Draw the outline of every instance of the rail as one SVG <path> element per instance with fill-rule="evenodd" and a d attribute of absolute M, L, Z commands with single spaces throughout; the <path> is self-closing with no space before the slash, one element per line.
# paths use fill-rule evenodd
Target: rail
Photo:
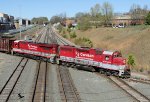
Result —
<path fill-rule="evenodd" d="M 142 80 L 131 78 L 125 80 L 136 82 L 137 82 L 150 85 L 150 81 L 144 80 Z"/>
<path fill-rule="evenodd" d="M 48 68 L 47 64 L 49 63 L 45 62 L 41 62 L 40 60 L 38 67 L 38 71 L 36 75 L 35 86 L 34 84 L 34 89 L 32 97 L 32 102 L 38 102 L 36 101 L 42 102 L 46 102 L 46 91 L 47 77 L 47 66 Z"/>
<path fill-rule="evenodd" d="M 75 87 L 72 79 L 68 69 L 63 67 L 64 66 L 58 66 L 57 70 L 57 74 L 58 78 L 57 76 L 59 83 L 59 88 L 61 95 L 61 97 L 62 101 L 69 102 L 69 101 L 74 102 L 80 102 L 80 100 L 81 100 L 76 88 Z"/>
<path fill-rule="evenodd" d="M 2 102 L 4 101 L 7 102 L 8 102 L 11 95 L 20 77 L 22 73 L 25 68 L 26 65 L 28 61 L 28 59 L 22 58 L 21 60 L 11 75 L 8 79 L 4 86 L 2 88 L 0 92 L 0 100 L 3 100 Z"/>
<path fill-rule="evenodd" d="M 141 93 L 126 83 L 126 82 L 119 78 L 114 76 L 107 77 L 110 79 L 110 80 L 122 89 L 135 99 L 140 102 L 150 102 L 150 99 L 146 96 Z"/>

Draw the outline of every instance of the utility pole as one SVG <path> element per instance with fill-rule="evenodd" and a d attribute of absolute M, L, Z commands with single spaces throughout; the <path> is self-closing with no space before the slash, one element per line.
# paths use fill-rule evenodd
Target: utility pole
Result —
<path fill-rule="evenodd" d="M 20 35 L 19 33 L 20 37 L 19 39 L 21 40 L 21 35 L 22 25 L 21 12 L 21 5 L 19 5 L 19 14 L 20 16 L 19 21 L 20 31 Z"/>
<path fill-rule="evenodd" d="M 20 26 L 20 41 L 21 39 L 21 24 Z"/>

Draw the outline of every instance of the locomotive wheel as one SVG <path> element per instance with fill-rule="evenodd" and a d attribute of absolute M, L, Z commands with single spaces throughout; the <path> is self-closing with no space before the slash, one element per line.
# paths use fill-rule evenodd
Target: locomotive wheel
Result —
<path fill-rule="evenodd" d="M 97 71 L 92 67 L 91 66 L 91 71 L 93 72 Z"/>
<path fill-rule="evenodd" d="M 61 65 L 64 66 L 65 66 L 65 63 L 63 61 Z"/>
<path fill-rule="evenodd" d="M 75 68 L 75 64 L 71 64 L 71 67 L 74 68 Z"/>
<path fill-rule="evenodd" d="M 12 49 L 11 51 L 11 55 L 14 55 L 14 53 Z"/>
<path fill-rule="evenodd" d="M 108 70 L 105 74 L 108 76 L 112 75 L 111 74 Z"/>
<path fill-rule="evenodd" d="M 98 71 L 101 73 L 99 74 L 103 74 L 106 73 L 102 70 Z"/>
<path fill-rule="evenodd" d="M 67 63 L 66 66 L 69 67 L 70 67 L 70 63 Z"/>
<path fill-rule="evenodd" d="M 101 71 L 97 68 L 95 68 L 96 73 L 97 72 L 99 72 Z"/>

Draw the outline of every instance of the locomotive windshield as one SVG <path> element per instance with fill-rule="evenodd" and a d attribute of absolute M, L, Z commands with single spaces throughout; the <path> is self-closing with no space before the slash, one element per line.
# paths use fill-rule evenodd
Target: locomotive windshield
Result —
<path fill-rule="evenodd" d="M 122 54 L 120 52 L 116 52 L 115 54 L 114 52 L 114 58 L 118 57 L 122 57 Z"/>

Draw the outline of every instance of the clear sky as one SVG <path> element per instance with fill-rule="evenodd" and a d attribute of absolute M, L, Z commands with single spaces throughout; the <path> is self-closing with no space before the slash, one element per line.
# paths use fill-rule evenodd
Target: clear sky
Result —
<path fill-rule="evenodd" d="M 101 5 L 105 2 L 107 1 L 108 2 L 111 4 L 112 4 L 114 12 L 118 12 L 120 13 L 124 12 L 128 12 L 132 4 L 137 4 L 141 6 L 142 7 L 145 5 L 147 5 L 150 10 L 150 0 L 0 0 L 0 12 L 6 13 L 12 15 L 16 17 L 21 17 L 31 19 L 34 17 L 38 17 L 45 16 L 49 18 L 50 20 L 51 16 L 62 13 L 66 13 L 67 16 L 70 17 L 74 16 L 77 12 L 89 12 L 91 7 L 98 3 Z"/>

